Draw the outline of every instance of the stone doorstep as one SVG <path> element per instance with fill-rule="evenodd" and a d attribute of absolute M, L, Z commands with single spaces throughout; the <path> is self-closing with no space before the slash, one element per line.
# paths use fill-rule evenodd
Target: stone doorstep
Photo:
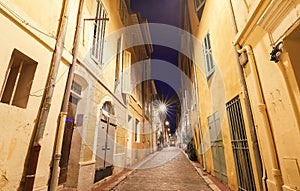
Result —
<path fill-rule="evenodd" d="M 231 191 L 226 185 L 221 182 L 211 175 L 207 173 L 202 171 L 201 168 L 202 168 L 199 163 L 194 162 L 189 159 L 186 153 L 182 150 L 181 150 L 183 153 L 187 158 L 190 163 L 194 168 L 196 170 L 200 177 L 204 179 L 204 180 L 210 188 L 214 191 Z M 200 165 L 197 165 L 198 164 Z"/>
<path fill-rule="evenodd" d="M 107 191 L 111 190 L 117 186 L 121 183 L 130 175 L 134 172 L 141 166 L 156 155 L 158 154 L 157 150 L 156 152 L 150 154 L 146 157 L 140 161 L 128 168 L 123 169 L 122 171 L 114 175 L 107 177 L 100 181 L 95 184 L 92 189 L 94 191 Z M 133 170 L 130 170 L 131 169 Z"/>

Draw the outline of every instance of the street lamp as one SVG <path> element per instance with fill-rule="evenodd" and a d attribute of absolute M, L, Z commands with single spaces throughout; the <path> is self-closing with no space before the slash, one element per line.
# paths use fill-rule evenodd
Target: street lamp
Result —
<path fill-rule="evenodd" d="M 159 110 L 163 113 L 165 113 L 167 110 L 167 106 L 163 103 L 162 102 L 159 106 Z"/>
<path fill-rule="evenodd" d="M 167 127 L 169 125 L 169 121 L 166 121 L 165 124 Z"/>

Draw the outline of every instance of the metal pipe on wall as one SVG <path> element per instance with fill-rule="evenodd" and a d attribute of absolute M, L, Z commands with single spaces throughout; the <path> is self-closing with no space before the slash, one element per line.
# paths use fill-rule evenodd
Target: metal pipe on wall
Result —
<path fill-rule="evenodd" d="M 201 123 L 199 107 L 200 107 L 199 105 L 198 98 L 199 100 L 198 91 L 198 87 L 197 74 L 196 65 L 197 64 L 193 63 L 194 75 L 194 79 L 195 83 L 194 83 L 196 91 L 195 90 L 196 94 L 196 108 L 198 109 L 196 109 L 198 117 L 197 116 L 199 130 L 200 142 L 200 150 L 201 150 L 203 170 L 206 170 L 206 163 L 204 147 L 204 142 L 202 132 Z"/>
<path fill-rule="evenodd" d="M 61 151 L 63 142 L 63 138 L 65 127 L 65 123 L 67 115 L 68 110 L 69 98 L 71 93 L 71 89 L 74 76 L 75 68 L 77 61 L 78 54 L 79 48 L 80 37 L 82 29 L 83 17 L 83 8 L 85 0 L 80 0 L 79 3 L 78 11 L 77 16 L 77 24 L 74 37 L 72 53 L 73 54 L 72 63 L 70 66 L 68 76 L 65 92 L 61 111 L 60 122 L 57 132 L 57 136 L 55 144 L 55 152 L 53 158 L 53 162 L 51 178 L 50 185 L 50 191 L 55 191 L 57 188 L 60 170 L 59 169 L 59 165 L 61 157 Z"/>
<path fill-rule="evenodd" d="M 266 184 L 265 167 L 263 163 L 261 160 L 260 149 L 258 145 L 259 141 L 257 137 L 256 131 L 255 129 L 251 107 L 248 91 L 248 89 L 242 67 L 240 64 L 238 52 L 236 50 L 235 53 L 236 59 L 237 61 L 238 73 L 243 93 L 243 100 L 245 105 L 245 109 L 247 117 L 246 117 L 249 127 L 250 127 L 251 137 L 252 142 L 254 143 L 252 148 L 254 152 L 254 157 L 257 169 L 258 177 L 262 177 L 259 179 L 259 183 L 260 189 L 265 190 L 266 190 Z M 232 28 L 234 32 L 235 36 L 236 35 L 238 34 L 238 30 L 236 21 L 236 17 L 234 13 L 233 5 L 231 0 L 228 0 L 228 2 L 229 8 L 228 8 L 232 23 Z M 237 45 L 234 50 L 239 49 L 241 48 Z"/>
<path fill-rule="evenodd" d="M 63 2 L 62 11 L 60 17 L 60 21 L 58 29 L 57 38 L 53 54 L 48 76 L 43 97 L 41 105 L 38 116 L 38 118 L 33 136 L 34 136 L 31 147 L 29 148 L 28 165 L 26 169 L 26 174 L 25 179 L 24 190 L 32 190 L 34 186 L 34 181 L 40 152 L 41 146 L 40 142 L 43 138 L 47 120 L 50 110 L 53 95 L 59 67 L 64 49 L 64 45 L 67 29 L 67 25 L 69 13 L 70 5 L 70 0 L 64 0 Z M 33 161 L 33 163 L 29 161 Z"/>

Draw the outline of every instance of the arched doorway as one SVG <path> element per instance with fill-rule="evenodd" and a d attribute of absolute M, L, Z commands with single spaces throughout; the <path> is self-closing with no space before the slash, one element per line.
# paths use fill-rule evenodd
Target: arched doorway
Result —
<path fill-rule="evenodd" d="M 101 109 L 100 110 L 100 114 L 97 127 L 99 129 L 95 132 L 97 132 L 97 136 L 96 153 L 95 151 L 96 156 L 95 173 L 94 182 L 97 182 L 108 176 L 112 175 L 113 169 L 113 163 L 114 149 L 115 139 L 116 121 L 114 115 L 114 110 L 111 102 L 109 101 L 105 101 Z"/>

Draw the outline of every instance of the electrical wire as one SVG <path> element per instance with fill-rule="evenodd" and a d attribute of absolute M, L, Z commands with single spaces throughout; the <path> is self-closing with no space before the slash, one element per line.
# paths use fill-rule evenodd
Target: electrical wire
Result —
<path fill-rule="evenodd" d="M 23 24 L 29 27 L 42 34 L 46 36 L 51 38 L 56 39 L 56 38 L 53 34 L 44 32 L 36 27 L 32 25 L 24 19 L 14 11 L 11 9 L 6 5 L 2 2 L 0 0 L 0 5 L 4 8 L 10 13 L 18 20 Z"/>
<path fill-rule="evenodd" d="M 56 82 L 53 83 L 46 87 L 35 91 L 31 93 L 25 94 L 24 96 L 17 98 L 19 99 L 14 99 L 14 101 L 17 101 L 22 99 L 28 96 L 37 97 L 42 97 L 43 95 L 44 94 L 36 95 L 36 93 L 37 93 L 45 90 L 50 87 L 57 84 L 62 78 L 66 73 L 68 71 L 68 67 L 59 77 Z M 29 85 L 28 83 L 27 86 Z M 31 81 L 30 83 L 32 83 Z"/>
<path fill-rule="evenodd" d="M 55 82 L 52 84 L 51 84 L 48 86 L 39 90 L 34 91 L 36 92 L 31 92 L 33 93 L 28 95 L 31 96 L 39 97 L 38 96 L 40 97 L 44 95 L 34 95 L 34 94 L 47 89 L 54 85 L 55 85 L 59 82 L 69 69 L 68 67 L 59 77 L 56 82 Z"/>

